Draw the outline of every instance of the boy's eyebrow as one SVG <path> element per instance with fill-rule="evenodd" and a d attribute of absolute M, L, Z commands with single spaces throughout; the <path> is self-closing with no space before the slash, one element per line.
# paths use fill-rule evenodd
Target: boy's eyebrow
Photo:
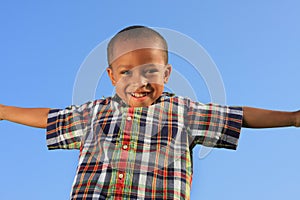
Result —
<path fill-rule="evenodd" d="M 125 69 L 132 68 L 134 66 L 130 65 L 120 65 L 119 64 L 118 69 Z"/>
<path fill-rule="evenodd" d="M 159 64 L 153 63 L 147 63 L 141 66 L 150 67 L 154 67 L 159 66 Z"/>
<path fill-rule="evenodd" d="M 155 63 L 147 63 L 149 64 L 145 64 L 141 66 L 148 68 L 148 67 L 152 68 L 150 67 L 159 68 L 166 66 L 167 65 Z"/>
<path fill-rule="evenodd" d="M 164 64 L 156 63 L 147 63 L 139 66 L 142 67 L 157 67 L 166 66 Z"/>
<path fill-rule="evenodd" d="M 118 69 L 128 68 L 139 67 L 154 67 L 161 66 L 161 64 L 151 63 L 145 63 L 147 64 L 137 65 L 139 66 L 127 65 L 120 65 L 119 64 Z"/>
<path fill-rule="evenodd" d="M 137 67 L 140 68 L 158 68 L 166 66 L 166 65 L 158 63 L 145 63 L 147 64 L 143 64 L 141 65 L 135 66 L 128 64 L 129 65 L 123 64 L 119 64 L 121 65 L 116 66 L 116 70 L 119 71 L 127 70 L 131 69 L 130 70 Z"/>

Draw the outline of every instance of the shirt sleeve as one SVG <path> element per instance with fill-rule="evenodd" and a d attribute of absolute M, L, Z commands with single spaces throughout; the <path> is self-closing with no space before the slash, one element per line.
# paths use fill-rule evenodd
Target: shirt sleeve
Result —
<path fill-rule="evenodd" d="M 204 104 L 197 102 L 190 101 L 187 116 L 188 114 L 188 129 L 190 133 L 192 138 L 192 142 L 191 146 L 197 144 L 201 144 L 205 146 L 220 148 L 236 149 L 238 144 L 242 123 L 243 112 L 242 107 L 223 106 L 215 104 Z"/>
<path fill-rule="evenodd" d="M 80 149 L 82 138 L 82 136 L 86 133 L 87 129 L 88 122 L 90 121 L 90 109 L 92 103 L 90 102 L 79 106 L 70 106 L 64 109 L 52 109 L 49 111 L 46 137 L 47 145 L 48 149 Z"/>

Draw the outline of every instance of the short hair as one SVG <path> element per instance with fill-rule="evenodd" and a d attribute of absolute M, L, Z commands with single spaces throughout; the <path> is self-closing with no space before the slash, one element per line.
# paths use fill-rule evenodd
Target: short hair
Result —
<path fill-rule="evenodd" d="M 148 27 L 139 25 L 135 25 L 133 26 L 129 26 L 123 29 L 116 34 L 109 42 L 107 48 L 107 57 L 108 65 L 111 66 L 113 56 L 113 52 L 115 44 L 118 40 L 122 40 L 139 39 L 150 39 L 158 41 L 160 43 L 165 59 L 165 63 L 168 63 L 168 46 L 166 41 L 163 36 L 156 31 Z"/>

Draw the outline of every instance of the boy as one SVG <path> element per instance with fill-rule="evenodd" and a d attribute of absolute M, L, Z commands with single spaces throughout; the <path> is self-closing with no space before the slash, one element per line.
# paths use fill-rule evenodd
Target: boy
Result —
<path fill-rule="evenodd" d="M 80 149 L 80 157 L 70 199 L 189 199 L 192 176 L 192 166 L 191 151 L 195 144 L 224 148 L 236 149 L 241 127 L 261 128 L 291 126 L 300 126 L 300 111 L 294 112 L 273 111 L 246 107 L 234 107 L 211 104 L 204 105 L 186 98 L 163 92 L 164 84 L 168 81 L 172 68 L 168 61 L 168 52 L 167 43 L 161 35 L 152 29 L 141 26 L 132 26 L 124 29 L 115 35 L 108 44 L 108 64 L 107 73 L 117 93 L 113 96 L 103 99 L 88 102 L 80 106 L 70 106 L 63 110 L 44 108 L 20 108 L 0 105 L 0 119 L 2 119 L 35 127 L 47 128 L 47 144 L 49 149 Z"/>

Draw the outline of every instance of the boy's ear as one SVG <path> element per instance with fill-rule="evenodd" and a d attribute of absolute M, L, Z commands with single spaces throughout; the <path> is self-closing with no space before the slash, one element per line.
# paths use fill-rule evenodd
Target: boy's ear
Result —
<path fill-rule="evenodd" d="M 113 86 L 117 85 L 116 84 L 116 82 L 113 75 L 113 69 L 112 71 L 111 67 L 107 67 L 106 70 L 111 81 Z"/>
<path fill-rule="evenodd" d="M 172 66 L 169 64 L 168 63 L 165 67 L 164 78 L 164 83 L 167 83 L 169 79 L 172 69 Z"/>

